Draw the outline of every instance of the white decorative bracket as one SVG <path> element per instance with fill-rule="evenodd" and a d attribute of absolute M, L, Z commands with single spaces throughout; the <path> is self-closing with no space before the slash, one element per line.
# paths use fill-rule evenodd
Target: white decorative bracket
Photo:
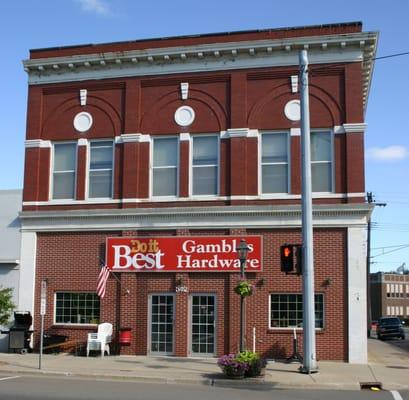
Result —
<path fill-rule="evenodd" d="M 180 87 L 182 100 L 187 100 L 188 98 L 189 83 L 185 82 L 181 83 L 180 82 Z"/>
<path fill-rule="evenodd" d="M 81 106 L 85 106 L 87 102 L 87 90 L 85 89 L 81 89 L 80 92 L 80 102 Z"/>
<path fill-rule="evenodd" d="M 291 85 L 292 93 L 297 93 L 298 91 L 298 75 L 292 75 L 291 78 Z"/>

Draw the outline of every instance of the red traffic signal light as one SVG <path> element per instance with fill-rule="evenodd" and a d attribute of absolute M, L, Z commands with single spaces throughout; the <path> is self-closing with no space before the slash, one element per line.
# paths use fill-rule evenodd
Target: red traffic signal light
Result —
<path fill-rule="evenodd" d="M 302 273 L 302 246 L 298 244 L 285 244 L 280 247 L 280 251 L 281 271 L 287 274 L 296 273 L 294 274 L 301 275 Z M 295 267 L 295 273 L 293 271 Z"/>
<path fill-rule="evenodd" d="M 280 246 L 281 271 L 286 273 L 291 272 L 293 271 L 294 267 L 294 249 L 293 245 L 286 245 L 288 244 Z"/>

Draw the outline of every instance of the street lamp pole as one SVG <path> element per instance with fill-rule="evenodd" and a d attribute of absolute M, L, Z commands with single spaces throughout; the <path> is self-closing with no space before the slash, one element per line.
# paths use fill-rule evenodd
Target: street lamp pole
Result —
<path fill-rule="evenodd" d="M 240 261 L 240 276 L 241 280 L 245 280 L 245 266 L 249 249 L 245 240 L 241 239 L 239 246 L 237 248 L 238 257 Z M 244 338 L 245 334 L 244 313 L 244 296 L 240 296 L 240 352 L 244 351 Z"/>

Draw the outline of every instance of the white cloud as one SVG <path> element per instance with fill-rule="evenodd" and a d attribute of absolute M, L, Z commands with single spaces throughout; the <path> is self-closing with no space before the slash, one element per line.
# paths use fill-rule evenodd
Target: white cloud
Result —
<path fill-rule="evenodd" d="M 110 12 L 109 6 L 103 1 L 101 0 L 77 0 L 77 1 L 80 5 L 82 10 L 87 12 L 91 12 L 102 15 L 108 15 Z"/>
<path fill-rule="evenodd" d="M 402 160 L 409 157 L 409 149 L 404 146 L 398 145 L 394 145 L 382 148 L 374 147 L 368 149 L 367 154 L 367 158 L 380 161 L 395 161 Z"/>

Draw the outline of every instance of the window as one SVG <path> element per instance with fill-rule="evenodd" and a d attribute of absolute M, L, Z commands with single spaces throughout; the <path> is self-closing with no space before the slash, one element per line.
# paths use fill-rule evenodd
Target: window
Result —
<path fill-rule="evenodd" d="M 168 138 L 155 138 L 153 141 L 153 155 L 152 188 L 152 196 L 177 196 L 178 170 L 178 138 Z"/>
<path fill-rule="evenodd" d="M 303 309 L 302 294 L 270 294 L 270 328 L 287 328 L 302 327 L 303 323 Z M 315 294 L 315 328 L 322 329 L 324 325 L 324 317 L 323 294 Z"/>
<path fill-rule="evenodd" d="M 193 189 L 192 187 L 193 195 L 217 195 L 218 191 L 218 136 L 209 136 L 197 137 L 197 136 L 193 138 L 192 163 Z"/>
<path fill-rule="evenodd" d="M 54 144 L 53 165 L 53 172 L 52 199 L 74 199 L 75 195 L 75 182 L 76 160 L 76 143 L 61 143 L 59 144 Z"/>
<path fill-rule="evenodd" d="M 262 180 L 261 184 L 262 188 L 262 193 L 288 193 L 288 133 L 271 133 L 262 135 L 261 167 Z"/>
<path fill-rule="evenodd" d="M 311 132 L 311 165 L 312 187 L 312 192 L 332 192 L 332 137 L 330 132 Z"/>
<path fill-rule="evenodd" d="M 112 198 L 112 176 L 113 154 L 113 141 L 98 141 L 96 142 L 91 142 L 90 146 L 89 169 L 89 192 L 88 196 L 91 198 Z"/>
<path fill-rule="evenodd" d="M 82 293 L 60 292 L 55 294 L 55 323 L 64 324 L 98 324 L 100 317 L 100 300 L 96 293 Z"/>

